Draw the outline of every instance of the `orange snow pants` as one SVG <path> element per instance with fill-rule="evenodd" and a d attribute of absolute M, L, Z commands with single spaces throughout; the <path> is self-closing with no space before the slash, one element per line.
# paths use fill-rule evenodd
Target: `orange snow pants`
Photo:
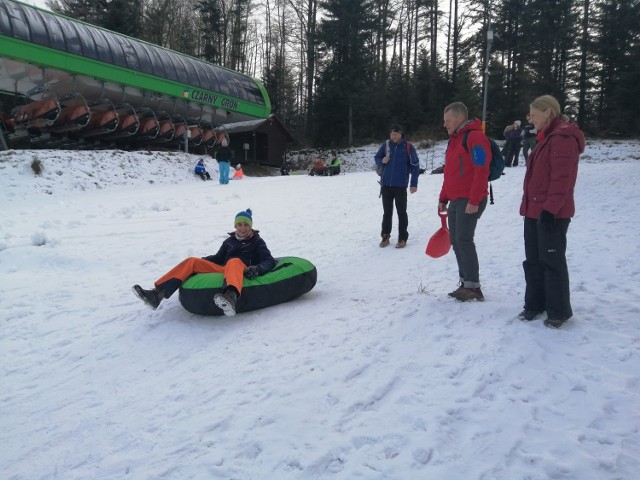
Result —
<path fill-rule="evenodd" d="M 227 286 L 233 286 L 240 295 L 242 289 L 244 269 L 247 267 L 239 258 L 233 258 L 227 261 L 226 265 L 222 266 L 201 258 L 193 257 L 189 257 L 181 262 L 155 282 L 155 287 L 163 292 L 164 298 L 168 298 L 191 276 L 198 273 L 223 273 Z"/>

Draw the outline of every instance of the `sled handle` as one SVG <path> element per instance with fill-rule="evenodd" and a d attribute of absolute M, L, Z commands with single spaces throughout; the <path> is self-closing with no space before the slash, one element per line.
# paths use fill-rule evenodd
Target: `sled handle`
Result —
<path fill-rule="evenodd" d="M 442 227 L 445 228 L 447 227 L 446 221 L 448 214 L 446 210 L 444 211 L 438 211 L 438 215 L 440 216 Z"/>

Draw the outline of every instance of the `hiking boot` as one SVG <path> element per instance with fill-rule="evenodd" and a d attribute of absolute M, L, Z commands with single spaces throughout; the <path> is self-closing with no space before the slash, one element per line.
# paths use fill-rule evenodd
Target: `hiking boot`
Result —
<path fill-rule="evenodd" d="M 518 316 L 521 320 L 529 321 L 533 321 L 536 317 L 542 313 L 542 311 L 540 311 L 524 309 Z"/>
<path fill-rule="evenodd" d="M 546 327 L 558 329 L 568 320 L 566 318 L 560 319 L 554 319 L 548 318 L 544 320 L 544 324 Z"/>
<path fill-rule="evenodd" d="M 399 240 L 395 246 L 395 248 L 405 248 L 407 243 L 405 240 Z"/>
<path fill-rule="evenodd" d="M 144 289 L 138 285 L 133 285 L 132 289 L 135 295 L 145 302 L 148 306 L 155 310 L 159 305 L 161 301 L 164 297 L 161 291 L 157 290 L 156 288 L 149 290 Z"/>
<path fill-rule="evenodd" d="M 228 290 L 223 293 L 218 293 L 214 295 L 214 302 L 223 312 L 225 316 L 234 316 L 236 313 L 235 307 L 236 307 L 237 294 L 233 290 Z"/>
<path fill-rule="evenodd" d="M 460 287 L 455 291 L 450 293 L 449 295 L 457 300 L 462 302 L 474 300 L 483 301 L 484 297 L 480 288 L 472 288 Z"/>
<path fill-rule="evenodd" d="M 379 245 L 382 249 L 383 248 L 389 245 L 390 241 L 389 243 L 390 235 L 388 234 L 383 234 L 382 237 L 382 239 Z"/>
<path fill-rule="evenodd" d="M 459 293 L 462 288 L 463 288 L 462 285 L 459 285 L 457 289 L 453 291 L 448 293 L 448 296 L 455 298 Z"/>

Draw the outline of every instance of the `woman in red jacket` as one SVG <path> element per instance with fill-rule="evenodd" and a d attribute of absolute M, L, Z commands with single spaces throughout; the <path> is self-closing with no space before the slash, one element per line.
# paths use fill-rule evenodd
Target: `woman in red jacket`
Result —
<path fill-rule="evenodd" d="M 568 118 L 561 114 L 559 102 L 551 95 L 544 95 L 534 100 L 530 105 L 530 120 L 538 131 L 537 143 L 528 160 L 523 188 L 524 192 L 519 214 L 524 215 L 524 238 L 526 259 L 523 263 L 526 285 L 524 310 L 520 314 L 520 319 L 533 320 L 545 310 L 548 318 L 543 322 L 547 327 L 558 328 L 572 316 L 569 287 L 569 277 L 566 259 L 567 231 L 575 210 L 573 194 L 577 176 L 579 155 L 584 151 L 585 141 L 583 134 L 575 125 L 568 122 Z"/>

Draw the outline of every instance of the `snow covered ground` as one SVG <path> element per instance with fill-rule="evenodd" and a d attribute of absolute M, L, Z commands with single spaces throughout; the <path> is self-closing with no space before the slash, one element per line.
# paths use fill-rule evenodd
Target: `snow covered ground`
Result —
<path fill-rule="evenodd" d="M 517 320 L 523 299 L 521 220 L 518 213 L 524 167 L 512 168 L 494 185 L 496 198 L 479 223 L 477 237 L 485 303 L 460 304 L 446 297 L 458 281 L 453 254 L 434 261 L 423 254 L 427 239 L 440 226 L 435 207 L 442 176 L 425 174 L 409 203 L 410 237 L 406 250 L 378 248 L 381 211 L 376 174 L 370 168 L 375 145 L 344 155 L 346 173 L 337 177 L 251 177 L 225 185 L 202 181 L 191 173 L 195 157 L 155 153 L 22 151 L 0 152 L 0 364 L 3 372 L 0 399 L 0 463 L 3 479 L 331 479 L 632 480 L 640 473 L 640 250 L 639 212 L 640 142 L 589 142 L 581 164 L 576 195 L 577 214 L 570 227 L 568 252 L 575 317 L 560 331 Z M 134 282 L 147 286 L 182 258 L 214 253 L 231 227 L 235 213 L 248 207 L 254 210 L 254 222 L 275 256 L 294 255 L 310 259 L 318 268 L 318 284 L 310 293 L 290 303 L 229 318 L 195 316 L 184 311 L 175 295 L 153 312 L 129 291 Z M 423 160 L 434 159 L 439 166 L 445 143 L 419 152 Z M 30 165 L 39 158 L 43 173 L 36 177 Z"/>

